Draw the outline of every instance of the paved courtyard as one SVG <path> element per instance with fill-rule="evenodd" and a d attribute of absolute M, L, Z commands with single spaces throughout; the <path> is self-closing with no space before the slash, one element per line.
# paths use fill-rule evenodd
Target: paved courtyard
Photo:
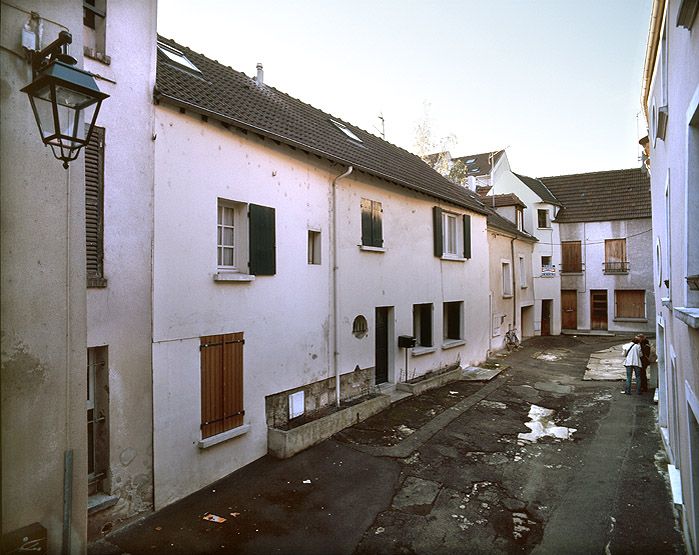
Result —
<path fill-rule="evenodd" d="M 169 507 L 110 534 L 91 546 L 91 553 L 375 554 L 531 553 L 572 554 L 609 553 L 684 553 L 665 472 L 667 463 L 655 427 L 655 411 L 652 395 L 623 396 L 621 381 L 582 380 L 592 353 L 627 342 L 627 337 L 559 337 L 530 339 L 520 351 L 492 360 L 505 369 L 489 381 L 462 380 L 395 403 L 389 409 L 286 461 L 266 457 Z M 227 519 L 223 523 L 203 520 L 207 512 Z"/>

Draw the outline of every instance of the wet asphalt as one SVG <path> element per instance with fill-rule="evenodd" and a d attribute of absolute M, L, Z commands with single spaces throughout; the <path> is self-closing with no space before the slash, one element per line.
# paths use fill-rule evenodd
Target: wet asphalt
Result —
<path fill-rule="evenodd" d="M 472 554 L 509 553 L 562 554 L 684 554 L 666 472 L 667 463 L 656 427 L 656 411 L 651 392 L 643 395 L 622 396 L 623 382 L 582 381 L 590 353 L 629 340 L 625 337 L 562 336 L 532 338 L 518 351 L 490 360 L 505 370 L 488 382 L 457 381 L 399 402 L 384 411 L 285 461 L 267 456 L 172 505 L 110 533 L 89 546 L 89 554 L 183 553 L 298 554 Z M 568 439 L 546 436 L 530 441 L 517 438 L 532 431 L 526 424 L 533 404 L 554 411 L 543 423 L 568 429 Z M 227 518 L 222 524 L 203 520 L 207 512 Z"/>

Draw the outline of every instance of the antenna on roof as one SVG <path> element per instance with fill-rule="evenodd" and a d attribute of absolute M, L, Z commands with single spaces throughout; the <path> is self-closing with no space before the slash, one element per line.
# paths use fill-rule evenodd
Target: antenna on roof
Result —
<path fill-rule="evenodd" d="M 383 113 L 379 113 L 378 118 L 381 122 L 381 129 L 380 129 L 375 126 L 374 127 L 380 134 L 382 139 L 385 140 L 385 122 L 384 118 Z"/>

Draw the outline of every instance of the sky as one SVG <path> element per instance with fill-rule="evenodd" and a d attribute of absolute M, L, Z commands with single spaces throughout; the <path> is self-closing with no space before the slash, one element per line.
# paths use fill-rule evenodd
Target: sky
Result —
<path fill-rule="evenodd" d="M 257 62 L 263 63 L 265 83 L 378 136 L 383 115 L 386 140 L 416 153 L 416 128 L 422 122 L 428 122 L 435 151 L 445 144 L 454 157 L 506 148 L 512 171 L 538 177 L 640 166 L 638 140 L 646 132 L 640 102 L 642 73 L 652 0 L 292 0 L 158 0 L 158 33 L 246 74 L 255 75 Z"/>

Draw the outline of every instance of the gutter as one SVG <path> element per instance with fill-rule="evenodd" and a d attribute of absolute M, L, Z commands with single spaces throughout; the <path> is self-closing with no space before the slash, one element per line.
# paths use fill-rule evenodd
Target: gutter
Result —
<path fill-rule="evenodd" d="M 474 212 L 483 215 L 487 215 L 485 209 L 466 205 L 448 197 L 440 196 L 432 191 L 428 191 L 423 188 L 376 170 L 357 165 L 350 161 L 331 154 L 321 149 L 315 148 L 298 141 L 240 121 L 215 111 L 209 110 L 161 92 L 156 86 L 154 90 L 154 99 L 158 101 L 165 99 L 174 106 L 187 109 L 195 113 L 215 119 L 229 125 L 267 137 L 271 139 L 308 152 L 345 166 L 354 166 L 355 169 L 428 196 Z M 480 201 L 473 199 L 474 203 Z"/>
<path fill-rule="evenodd" d="M 338 328 L 339 324 L 338 275 L 337 236 L 337 210 L 336 206 L 337 192 L 337 182 L 341 179 L 348 177 L 353 171 L 351 164 L 345 172 L 335 177 L 332 182 L 331 213 L 331 239 L 332 283 L 332 309 L 333 317 L 332 352 L 332 360 L 334 368 L 335 378 L 335 386 L 336 406 L 340 408 L 340 371 L 338 361 Z"/>
<path fill-rule="evenodd" d="M 642 81 L 641 105 L 646 118 L 647 123 L 649 118 L 647 107 L 650 89 L 650 85 L 655 68 L 655 63 L 657 55 L 661 27 L 665 5 L 665 0 L 654 0 L 652 8 L 649 32 L 646 51 Z"/>

